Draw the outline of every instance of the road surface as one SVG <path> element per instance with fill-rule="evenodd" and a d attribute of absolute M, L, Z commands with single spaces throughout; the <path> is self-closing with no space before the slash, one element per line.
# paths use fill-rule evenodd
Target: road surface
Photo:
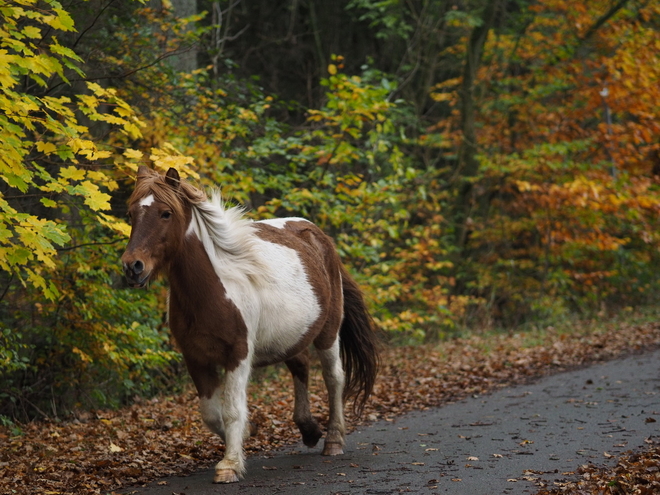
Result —
<path fill-rule="evenodd" d="M 348 436 L 345 455 L 331 458 L 319 456 L 322 446 L 309 450 L 303 444 L 248 458 L 247 476 L 240 483 L 229 485 L 212 485 L 213 467 L 190 476 L 169 478 L 144 487 L 135 487 L 125 492 L 143 495 L 205 494 L 242 495 L 281 494 L 326 495 L 337 494 L 447 493 L 457 495 L 535 494 L 540 481 L 551 484 L 577 478 L 574 473 L 581 464 L 613 465 L 620 454 L 644 446 L 646 441 L 660 434 L 660 349 L 577 370 L 546 377 L 529 384 L 502 389 L 492 394 L 471 398 L 439 408 L 407 414 L 391 422 L 382 421 L 359 429 Z"/>

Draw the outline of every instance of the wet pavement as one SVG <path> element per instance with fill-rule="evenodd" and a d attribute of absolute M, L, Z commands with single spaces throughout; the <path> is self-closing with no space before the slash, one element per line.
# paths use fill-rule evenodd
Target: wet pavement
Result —
<path fill-rule="evenodd" d="M 144 487 L 135 487 L 125 492 L 148 495 L 197 494 L 287 494 L 324 495 L 339 494 L 446 493 L 460 495 L 533 494 L 537 492 L 539 481 L 553 485 L 576 477 L 575 472 L 581 464 L 614 465 L 619 454 L 643 447 L 647 439 L 660 435 L 660 349 L 573 371 L 546 377 L 529 384 L 502 389 L 492 394 L 471 398 L 439 408 L 406 414 L 390 422 L 380 421 L 348 435 L 345 455 L 331 458 L 320 456 L 322 444 L 311 450 L 299 445 L 248 458 L 246 477 L 240 483 L 229 485 L 212 485 L 213 467 L 190 476 L 169 478 Z"/>

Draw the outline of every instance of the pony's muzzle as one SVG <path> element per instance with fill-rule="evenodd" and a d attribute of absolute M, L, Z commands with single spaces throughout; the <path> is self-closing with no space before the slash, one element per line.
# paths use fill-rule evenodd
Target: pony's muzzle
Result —
<path fill-rule="evenodd" d="M 128 265 L 129 269 L 136 275 L 137 275 L 141 274 L 144 270 L 144 263 L 140 260 L 136 260 Z"/>
<path fill-rule="evenodd" d="M 138 259 L 130 262 L 124 262 L 123 265 L 124 273 L 126 277 L 128 284 L 132 287 L 142 287 L 145 285 L 149 275 L 148 273 L 144 274 L 145 268 L 144 262 Z"/>

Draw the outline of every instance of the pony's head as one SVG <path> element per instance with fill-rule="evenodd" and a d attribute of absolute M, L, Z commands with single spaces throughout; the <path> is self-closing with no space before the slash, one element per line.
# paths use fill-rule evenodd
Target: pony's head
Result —
<path fill-rule="evenodd" d="M 143 287 L 180 251 L 186 231 L 191 219 L 191 205 L 206 200 L 204 193 L 181 179 L 176 169 L 170 168 L 164 176 L 142 165 L 138 171 L 136 186 L 129 200 L 129 217 L 132 226 L 129 242 L 125 252 L 121 258 L 126 279 L 131 287 Z"/>

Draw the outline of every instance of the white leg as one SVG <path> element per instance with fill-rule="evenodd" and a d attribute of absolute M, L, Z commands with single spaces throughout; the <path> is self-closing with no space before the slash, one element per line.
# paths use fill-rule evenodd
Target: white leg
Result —
<path fill-rule="evenodd" d="M 216 388 L 211 398 L 200 398 L 200 410 L 203 421 L 210 430 L 220 436 L 225 441 L 225 432 L 224 423 L 222 415 L 222 403 L 223 391 L 222 393 L 223 386 L 222 385 Z"/>
<path fill-rule="evenodd" d="M 323 376 L 329 395 L 329 419 L 328 430 L 324 445 L 322 455 L 334 455 L 343 454 L 344 436 L 345 431 L 344 420 L 344 407 L 342 395 L 344 387 L 345 379 L 340 357 L 339 342 L 338 336 L 333 345 L 329 349 L 318 352 L 322 367 Z"/>
<path fill-rule="evenodd" d="M 224 458 L 216 465 L 214 483 L 228 483 L 238 481 L 243 476 L 245 469 L 243 446 L 243 439 L 247 433 L 248 413 L 246 390 L 251 369 L 250 357 L 240 363 L 236 369 L 225 373 L 223 395 L 222 419 L 224 424 L 226 449 Z"/>

